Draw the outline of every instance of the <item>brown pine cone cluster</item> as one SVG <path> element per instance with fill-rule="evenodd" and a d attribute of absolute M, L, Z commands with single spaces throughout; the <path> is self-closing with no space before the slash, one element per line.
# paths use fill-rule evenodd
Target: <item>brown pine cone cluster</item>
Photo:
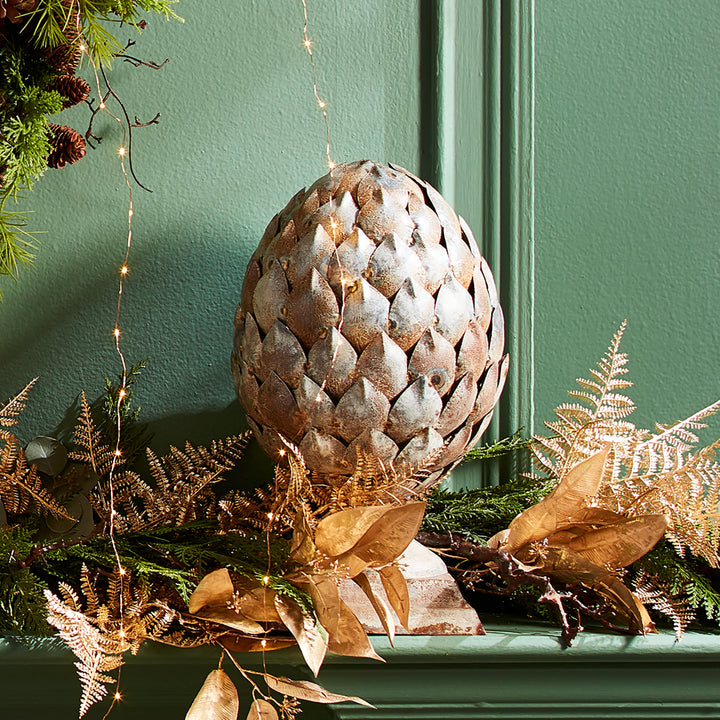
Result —
<path fill-rule="evenodd" d="M 66 37 L 66 42 L 47 52 L 46 56 L 49 63 L 60 75 L 74 75 L 78 67 L 81 54 L 81 37 L 79 33 L 75 28 L 65 33 Z"/>
<path fill-rule="evenodd" d="M 67 164 L 74 164 L 84 156 L 86 151 L 86 144 L 84 138 L 76 131 L 70 127 L 54 124 L 50 124 L 50 128 L 53 133 L 51 140 L 51 152 L 48 158 L 48 167 L 55 168 L 62 168 Z"/>
<path fill-rule="evenodd" d="M 90 92 L 90 87 L 85 80 L 75 75 L 81 55 L 81 34 L 73 28 L 66 33 L 67 41 L 48 52 L 46 56 L 49 63 L 58 73 L 48 88 L 58 91 L 65 99 L 62 108 L 68 108 L 86 100 Z M 67 126 L 51 124 L 50 128 L 53 134 L 51 140 L 51 152 L 48 158 L 48 168 L 62 168 L 67 164 L 74 164 L 84 156 L 86 151 L 86 142 L 78 132 Z"/>

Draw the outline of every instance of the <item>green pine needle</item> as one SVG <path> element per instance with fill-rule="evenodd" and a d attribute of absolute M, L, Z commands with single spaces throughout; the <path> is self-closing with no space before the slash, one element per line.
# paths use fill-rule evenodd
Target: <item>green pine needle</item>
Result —
<path fill-rule="evenodd" d="M 27 267 L 32 266 L 34 257 L 33 251 L 36 247 L 34 235 L 24 229 L 26 222 L 24 214 L 7 212 L 0 209 L 0 276 L 8 276 L 17 280 L 20 266 Z M 2 293 L 0 289 L 0 300 L 2 300 Z"/>
<path fill-rule="evenodd" d="M 486 445 L 468 450 L 463 457 L 463 462 L 472 461 L 485 460 L 504 456 L 510 453 L 527 449 L 531 442 L 531 440 L 522 437 L 523 428 L 519 428 L 512 436 L 504 438 L 492 444 Z"/>
<path fill-rule="evenodd" d="M 482 543 L 508 526 L 515 516 L 547 495 L 554 483 L 544 483 L 533 480 L 523 479 L 508 482 L 496 487 L 454 492 L 437 488 L 428 496 L 426 513 L 423 522 L 422 529 L 427 532 L 448 533 L 462 537 L 474 542 Z"/>

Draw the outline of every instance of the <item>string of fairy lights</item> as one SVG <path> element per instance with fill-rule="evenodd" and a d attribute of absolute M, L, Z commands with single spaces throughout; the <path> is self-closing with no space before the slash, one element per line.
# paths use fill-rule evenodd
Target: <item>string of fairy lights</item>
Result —
<path fill-rule="evenodd" d="M 116 541 L 115 479 L 122 460 L 121 442 L 122 426 L 122 406 L 128 394 L 128 365 L 122 346 L 121 318 L 125 284 L 130 271 L 129 263 L 133 241 L 133 224 L 134 210 L 133 189 L 126 162 L 128 155 L 128 129 L 123 119 L 109 110 L 106 101 L 113 91 L 103 93 L 100 80 L 101 71 L 82 38 L 79 11 L 76 18 L 78 32 L 77 47 L 92 69 L 99 100 L 98 108 L 95 112 L 103 112 L 122 128 L 122 141 L 117 151 L 121 169 L 127 189 L 128 206 L 127 217 L 127 229 L 123 260 L 118 273 L 117 282 L 118 294 L 112 333 L 114 349 L 121 367 L 120 383 L 115 407 L 116 441 L 108 477 L 109 499 L 109 537 L 115 558 L 119 577 L 119 637 L 125 637 L 124 622 L 124 579 L 127 572 L 121 560 Z M 309 32 L 308 0 L 301 0 L 303 13 L 303 44 L 311 64 L 313 93 L 325 125 L 325 153 L 327 166 L 331 174 L 336 165 L 332 157 L 330 126 L 326 102 L 319 92 L 317 65 Z M 115 705 L 122 697 L 120 690 L 121 666 L 118 673 L 111 704 L 103 718 L 107 718 Z M 270 556 L 269 552 L 270 532 L 276 516 L 271 512 L 268 516 L 267 538 L 268 546 L 268 571 L 262 582 L 267 587 L 270 577 Z M 342 291 L 341 314 L 339 321 L 339 330 L 342 326 L 345 303 L 345 281 L 341 285 Z M 334 241 L 338 223 L 331 215 L 330 222 L 331 235 Z M 339 346 L 335 348 L 330 367 L 334 366 Z M 260 643 L 264 649 L 267 641 L 263 639 Z M 326 379 L 320 392 L 325 388 Z"/>
<path fill-rule="evenodd" d="M 317 70 L 313 48 L 313 42 L 309 36 L 309 24 L 307 0 L 301 0 L 303 9 L 304 24 L 303 27 L 303 44 L 309 56 L 312 69 L 313 87 L 314 96 L 321 112 L 324 121 L 326 134 L 326 146 L 327 166 L 331 172 L 336 166 L 331 155 L 330 129 L 327 110 L 327 102 L 319 95 Z"/>
<path fill-rule="evenodd" d="M 303 11 L 303 44 L 309 56 L 312 71 L 313 91 L 314 96 L 323 118 L 325 126 L 326 145 L 325 151 L 328 168 L 332 177 L 336 164 L 332 157 L 331 149 L 330 128 L 326 102 L 319 93 L 317 67 L 313 47 L 313 42 L 309 36 L 309 22 L 307 0 L 301 0 Z M 341 292 L 340 315 L 337 327 L 338 335 L 338 341 L 333 350 L 327 374 L 320 386 L 314 403 L 320 403 L 325 389 L 337 360 L 342 340 L 341 332 L 344 322 L 346 299 L 346 283 L 343 268 L 337 248 L 338 244 L 337 238 L 338 222 L 331 213 L 329 220 L 331 237 L 335 246 L 334 258 L 337 264 L 341 280 L 340 284 Z M 331 209 L 335 199 L 331 196 L 330 201 Z"/>
<path fill-rule="evenodd" d="M 118 273 L 118 295 L 112 334 L 115 351 L 119 359 L 122 368 L 115 409 L 116 440 L 108 476 L 108 483 L 110 500 L 109 537 L 116 563 L 119 580 L 119 626 L 118 633 L 120 638 L 125 638 L 124 619 L 125 586 L 124 581 L 127 572 L 121 560 L 116 541 L 115 479 L 122 457 L 121 445 L 122 405 L 127 395 L 128 371 L 126 358 L 121 343 L 120 322 L 125 281 L 129 272 L 129 261 L 132 244 L 134 207 L 132 186 L 126 164 L 128 131 L 122 119 L 108 108 L 106 101 L 111 92 L 103 93 L 100 82 L 100 73 L 97 64 L 82 37 L 78 9 L 76 19 L 78 49 L 89 64 L 92 69 L 99 100 L 97 112 L 103 112 L 122 128 L 122 140 L 117 152 L 128 194 L 127 229 L 124 258 Z M 111 704 L 102 720 L 108 717 L 115 704 L 121 700 L 120 685 L 122 667 L 120 665 Z"/>

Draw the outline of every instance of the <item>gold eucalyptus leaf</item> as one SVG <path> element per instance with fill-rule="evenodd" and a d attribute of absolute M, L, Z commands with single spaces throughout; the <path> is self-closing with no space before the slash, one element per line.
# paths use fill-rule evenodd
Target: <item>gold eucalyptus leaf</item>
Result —
<path fill-rule="evenodd" d="M 246 720 L 278 720 L 278 714 L 274 707 L 268 702 L 262 699 L 255 699 L 252 704 Z"/>
<path fill-rule="evenodd" d="M 210 672 L 186 715 L 185 720 L 237 720 L 239 709 L 239 700 L 237 690 L 228 675 L 221 669 L 217 669 Z"/>
<path fill-rule="evenodd" d="M 568 519 L 567 524 L 574 526 L 584 526 L 588 527 L 609 525 L 623 520 L 626 516 L 602 507 L 585 507 L 578 513 Z M 562 529 L 566 523 L 560 523 L 559 527 Z"/>
<path fill-rule="evenodd" d="M 367 567 L 380 567 L 392 563 L 405 551 L 417 533 L 423 518 L 426 506 L 425 502 L 415 502 L 402 505 L 389 507 L 378 517 L 355 544 L 350 551 L 337 557 L 337 563 L 346 567 L 348 576 L 352 578 Z"/>
<path fill-rule="evenodd" d="M 597 565 L 618 568 L 626 567 L 647 554 L 663 536 L 670 521 L 665 515 L 652 514 L 630 518 L 625 518 L 614 524 L 588 531 L 576 536 L 567 543 L 569 547 Z"/>
<path fill-rule="evenodd" d="M 313 617 L 304 612 L 298 603 L 287 597 L 276 595 L 274 602 L 278 613 L 285 625 L 294 636 L 308 666 L 316 677 L 324 660 L 328 647 L 327 632 L 316 622 Z"/>
<path fill-rule="evenodd" d="M 203 607 L 211 605 L 223 605 L 233 599 L 234 587 L 229 572 L 225 567 L 214 571 L 204 576 L 190 597 L 188 603 L 189 612 L 195 614 Z"/>
<path fill-rule="evenodd" d="M 296 645 L 295 637 L 287 636 L 268 636 L 263 638 L 238 635 L 234 633 L 229 633 L 220 637 L 218 641 L 224 648 L 231 652 L 267 652 L 287 648 Z"/>
<path fill-rule="evenodd" d="M 553 546 L 570 546 L 571 541 L 579 536 L 590 531 L 585 527 L 570 526 L 553 533 L 547 537 L 547 544 Z"/>
<path fill-rule="evenodd" d="M 296 586 L 310 595 L 315 613 L 319 621 L 330 637 L 336 634 L 340 615 L 340 598 L 337 584 L 325 574 L 302 575 L 298 574 L 287 578 Z"/>
<path fill-rule="evenodd" d="M 364 657 L 385 662 L 375 651 L 364 628 L 356 616 L 344 601 L 339 599 L 339 617 L 336 632 L 328 636 L 328 650 L 333 653 L 345 656 Z"/>
<path fill-rule="evenodd" d="M 351 508 L 333 513 L 320 520 L 315 531 L 315 544 L 318 552 L 330 558 L 335 558 L 351 550 L 380 517 L 387 513 L 394 506 L 371 506 Z"/>
<path fill-rule="evenodd" d="M 560 525 L 576 514 L 582 511 L 588 499 L 594 496 L 598 491 L 603 477 L 605 465 L 610 448 L 606 447 L 570 469 L 550 494 L 534 505 L 519 514 L 510 524 L 505 542 L 503 546 L 508 552 L 512 552 L 531 542 L 542 540 L 553 534 Z"/>
<path fill-rule="evenodd" d="M 375 709 L 372 705 L 360 697 L 343 695 L 330 692 L 313 682 L 292 680 L 286 677 L 277 677 L 266 674 L 264 677 L 269 688 L 276 692 L 302 700 L 325 704 L 345 702 L 352 702 Z"/>
<path fill-rule="evenodd" d="M 371 585 L 370 580 L 366 572 L 363 572 L 353 577 L 353 581 L 360 587 L 371 603 L 389 639 L 391 646 L 394 646 L 395 628 L 395 623 L 390 606 L 383 597 L 375 593 Z"/>
<path fill-rule="evenodd" d="M 410 602 L 407 582 L 401 570 L 395 565 L 389 565 L 378 569 L 378 571 L 389 602 L 403 627 L 409 631 L 409 622 Z"/>
<path fill-rule="evenodd" d="M 241 596 L 235 601 L 234 605 L 243 616 L 251 620 L 269 623 L 282 623 L 282 620 L 275 607 L 275 598 L 278 594 L 273 589 L 257 584 L 259 586 Z"/>
<path fill-rule="evenodd" d="M 257 622 L 245 617 L 226 605 L 213 605 L 204 607 L 199 611 L 194 614 L 196 617 L 226 626 L 243 633 L 253 635 L 257 635 L 265 633 L 265 628 Z"/>

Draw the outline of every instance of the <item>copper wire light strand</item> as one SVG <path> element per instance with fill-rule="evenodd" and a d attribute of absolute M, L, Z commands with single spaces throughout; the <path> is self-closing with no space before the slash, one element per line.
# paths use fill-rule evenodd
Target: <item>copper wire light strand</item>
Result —
<path fill-rule="evenodd" d="M 308 26 L 309 28 L 307 0 L 301 0 L 303 9 L 304 22 L 303 33 L 304 46 L 309 54 L 312 69 L 313 81 L 313 90 L 315 98 L 322 114 L 325 125 L 326 135 L 326 149 L 327 163 L 328 167 L 331 171 L 335 168 L 335 164 L 331 156 L 331 149 L 330 132 L 326 102 L 320 97 L 318 88 L 317 71 L 312 46 L 312 42 L 309 36 Z"/>
<path fill-rule="evenodd" d="M 118 151 L 122 171 L 128 191 L 128 219 L 126 245 L 124 259 L 119 274 L 118 296 L 113 329 L 114 346 L 122 367 L 121 382 L 115 409 L 116 441 L 112 460 L 108 475 L 108 484 L 110 499 L 109 538 L 119 573 L 119 594 L 118 598 L 120 619 L 120 631 L 123 632 L 124 620 L 124 581 L 125 569 L 122 564 L 115 538 L 115 519 L 116 515 L 114 479 L 121 456 L 120 444 L 121 440 L 121 431 L 122 403 L 127 393 L 127 363 L 120 341 L 121 332 L 119 327 L 125 278 L 128 272 L 128 263 L 132 241 L 133 195 L 130 179 L 125 163 L 126 151 L 127 129 L 122 119 L 110 111 L 105 103 L 100 84 L 100 73 L 105 77 L 103 70 L 97 64 L 89 52 L 86 43 L 81 39 L 80 49 L 87 58 L 93 70 L 98 95 L 101 99 L 99 109 L 106 113 L 122 127 L 122 144 Z M 119 697 L 120 674 L 118 674 L 116 685 L 116 694 L 110 707 L 108 714 Z M 79 13 L 76 19 L 80 38 Z"/>
<path fill-rule="evenodd" d="M 303 9 L 303 16 L 304 20 L 303 31 L 304 46 L 308 53 L 311 62 L 313 82 L 313 93 L 324 120 L 326 133 L 326 158 L 331 177 L 336 166 L 331 154 L 331 144 L 329 123 L 326 103 L 319 95 L 316 64 L 312 47 L 313 43 L 310 38 L 307 0 L 301 0 Z M 334 256 L 339 268 L 341 283 L 340 318 L 337 327 L 338 333 L 341 334 L 344 321 L 346 294 L 344 271 L 337 248 L 339 244 L 337 233 L 338 224 L 332 214 L 330 218 L 331 230 L 331 236 L 335 246 Z M 336 362 L 339 351 L 340 343 L 343 339 L 340 338 L 333 352 L 328 372 L 320 386 L 314 402 L 320 402 L 321 394 L 325 389 Z M 333 198 L 331 197 L 329 206 L 333 207 Z"/>

